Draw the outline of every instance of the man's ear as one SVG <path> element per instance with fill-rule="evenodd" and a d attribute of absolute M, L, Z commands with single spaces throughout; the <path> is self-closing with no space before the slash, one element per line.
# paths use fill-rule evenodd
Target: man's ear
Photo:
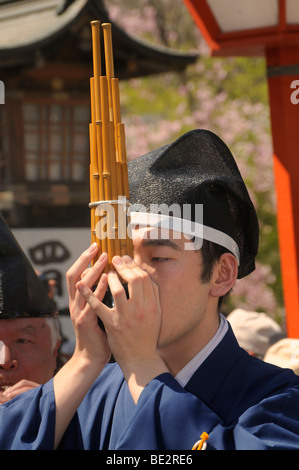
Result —
<path fill-rule="evenodd" d="M 234 255 L 230 253 L 226 252 L 219 259 L 214 268 L 213 273 L 211 285 L 210 294 L 213 297 L 222 297 L 231 290 L 234 286 L 237 278 L 238 272 L 238 266 L 237 261 Z"/>

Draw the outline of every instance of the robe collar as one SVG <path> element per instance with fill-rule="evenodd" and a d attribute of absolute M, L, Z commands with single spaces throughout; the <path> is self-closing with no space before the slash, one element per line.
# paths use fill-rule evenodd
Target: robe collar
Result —
<path fill-rule="evenodd" d="M 277 393 L 277 391 L 288 387 L 299 386 L 299 378 L 292 370 L 284 369 L 266 363 L 262 360 L 250 355 L 243 349 L 239 345 L 231 327 L 229 323 L 229 329 L 220 343 L 197 370 L 184 388 L 202 401 L 227 424 L 234 422 L 249 408 L 257 404 L 267 396 Z"/>

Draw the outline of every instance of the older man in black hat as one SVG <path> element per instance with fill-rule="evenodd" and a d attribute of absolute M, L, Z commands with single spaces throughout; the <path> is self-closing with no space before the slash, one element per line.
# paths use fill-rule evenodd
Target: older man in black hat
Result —
<path fill-rule="evenodd" d="M 75 354 L 51 381 L 37 391 L 29 392 L 6 410 L 4 404 L 0 410 L 4 425 L 0 432 L 0 448 L 11 448 L 112 449 L 186 450 L 191 449 L 297 449 L 299 445 L 299 378 L 292 372 L 265 363 L 241 349 L 228 323 L 219 311 L 220 299 L 231 290 L 237 278 L 245 276 L 253 270 L 258 244 L 258 223 L 254 208 L 229 148 L 214 134 L 204 130 L 197 130 L 186 134 L 173 143 L 136 160 L 129 165 L 131 203 L 135 203 L 132 223 L 134 258 L 116 256 L 113 260 L 115 271 L 103 273 L 108 257 L 103 252 L 91 270 L 86 269 L 99 250 L 95 244 L 82 254 L 67 274 L 71 313 L 77 340 Z M 114 298 L 114 306 L 110 308 L 102 302 L 108 285 Z M 16 435 L 8 436 L 9 424 L 5 424 L 7 416 L 14 420 Z M 128 299 L 120 279 L 128 284 Z M 107 365 L 111 352 L 117 362 Z M 105 332 L 98 326 L 98 315 L 104 324 Z M 96 290 L 92 289 L 100 275 Z M 177 209 L 171 214 L 170 207 Z"/>
<path fill-rule="evenodd" d="M 4 403 L 23 392 L 46 382 L 52 377 L 57 366 L 57 356 L 60 340 L 59 326 L 55 304 L 51 300 L 26 256 L 13 235 L 1 213 L 0 215 L 0 351 L 0 403 Z"/>

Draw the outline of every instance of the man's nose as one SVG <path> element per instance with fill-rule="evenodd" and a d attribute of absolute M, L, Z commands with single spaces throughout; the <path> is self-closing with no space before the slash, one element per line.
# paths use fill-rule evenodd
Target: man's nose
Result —
<path fill-rule="evenodd" d="M 18 363 L 17 359 L 15 359 L 9 347 L 5 345 L 4 346 L 4 351 L 2 351 L 4 358 L 4 362 L 2 363 L 0 363 L 0 370 L 13 370 L 17 368 L 18 364 Z"/>

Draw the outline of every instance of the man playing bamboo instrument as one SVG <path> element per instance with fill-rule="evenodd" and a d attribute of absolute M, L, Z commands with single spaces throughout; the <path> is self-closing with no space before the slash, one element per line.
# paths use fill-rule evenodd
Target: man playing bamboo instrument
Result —
<path fill-rule="evenodd" d="M 237 278 L 245 276 L 253 270 L 258 243 L 258 224 L 254 208 L 230 151 L 218 137 L 207 131 L 197 130 L 186 134 L 175 142 L 136 160 L 129 165 L 131 201 L 145 208 L 153 204 L 166 208 L 173 204 L 190 205 L 190 217 L 182 220 L 180 231 L 177 219 L 169 214 L 133 213 L 134 259 L 116 256 L 113 260 L 115 271 L 102 273 L 108 258 L 104 252 L 90 270 L 86 269 L 99 250 L 95 244 L 82 254 L 67 274 L 71 313 L 77 340 L 75 354 L 50 382 L 0 407 L 0 448 L 81 449 L 189 449 L 204 446 L 209 449 L 299 449 L 299 378 L 291 371 L 267 364 L 251 356 L 239 347 L 229 324 L 219 312 L 220 299 L 232 289 Z M 109 283 L 116 305 L 110 309 L 101 302 Z M 203 204 L 203 221 L 196 220 L 195 204 Z M 165 220 L 171 223 L 167 239 L 164 235 Z M 128 283 L 128 300 L 119 278 Z M 98 315 L 105 324 L 105 333 L 98 326 Z M 111 352 L 117 362 L 107 365 Z M 201 249 L 194 241 L 201 237 L 203 241 Z M 10 433 L 10 422 L 14 422 L 14 432 Z M 94 293 L 92 287 L 101 274 Z M 189 227 L 191 218 L 194 238 Z"/>

